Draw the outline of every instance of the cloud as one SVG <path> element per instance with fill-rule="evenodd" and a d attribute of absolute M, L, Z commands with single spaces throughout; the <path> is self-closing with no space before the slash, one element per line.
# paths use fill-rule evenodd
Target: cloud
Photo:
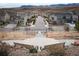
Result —
<path fill-rule="evenodd" d="M 44 5 L 57 4 L 61 4 L 74 3 L 79 3 L 79 0 L 0 0 L 0 7 L 17 7 L 23 5 Z"/>
<path fill-rule="evenodd" d="M 78 3 L 79 1 L 79 0 L 0 0 L 0 3 L 20 3 L 31 4 L 35 5 L 44 4 L 52 4 L 65 3 Z"/>

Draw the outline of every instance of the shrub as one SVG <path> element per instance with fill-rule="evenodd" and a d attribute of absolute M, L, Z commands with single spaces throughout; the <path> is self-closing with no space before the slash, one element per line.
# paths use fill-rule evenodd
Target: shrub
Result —
<path fill-rule="evenodd" d="M 78 32 L 79 30 L 79 22 L 78 20 L 75 24 L 75 28 Z"/>
<path fill-rule="evenodd" d="M 35 16 L 35 15 L 31 17 L 33 18 L 37 17 Z"/>
<path fill-rule="evenodd" d="M 37 20 L 33 20 L 33 24 L 35 24 L 35 21 Z"/>
<path fill-rule="evenodd" d="M 4 25 L 5 24 L 4 21 L 0 21 L 0 26 Z"/>
<path fill-rule="evenodd" d="M 67 27 L 66 26 L 65 31 L 69 31 L 69 27 Z"/>
<path fill-rule="evenodd" d="M 0 56 L 8 56 L 9 52 L 9 46 L 7 44 L 3 43 L 2 44 L 0 47 Z"/>
<path fill-rule="evenodd" d="M 37 49 L 36 48 L 32 48 L 31 50 L 30 48 L 30 53 L 37 53 Z"/>
<path fill-rule="evenodd" d="M 8 56 L 8 53 L 6 49 L 1 49 L 0 52 L 0 56 Z"/>

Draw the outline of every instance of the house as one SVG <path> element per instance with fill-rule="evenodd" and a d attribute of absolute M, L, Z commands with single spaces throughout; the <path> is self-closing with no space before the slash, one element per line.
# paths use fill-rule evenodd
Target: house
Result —
<path fill-rule="evenodd" d="M 70 13 L 54 13 L 49 15 L 49 19 L 51 20 L 53 24 L 60 25 L 65 24 L 63 23 L 68 23 L 72 22 L 72 17 L 71 19 L 72 14 Z"/>
<path fill-rule="evenodd" d="M 15 22 L 20 18 L 18 17 L 17 16 L 17 15 L 15 11 L 8 11 L 6 12 L 10 15 L 9 22 L 10 23 L 14 24 L 18 22 Z M 6 17 L 8 16 L 7 14 Z"/>
<path fill-rule="evenodd" d="M 6 21 L 10 19 L 10 16 L 7 12 L 4 17 L 5 22 Z"/>
<path fill-rule="evenodd" d="M 10 15 L 8 13 L 4 11 L 0 11 L 0 20 L 2 21 L 6 21 L 10 19 Z"/>
<path fill-rule="evenodd" d="M 7 25 L 3 28 L 8 29 L 14 30 L 12 29 L 16 28 L 17 24 L 9 24 Z"/>
<path fill-rule="evenodd" d="M 72 18 L 73 16 L 73 20 L 75 23 L 78 19 L 78 15 L 73 15 Z"/>

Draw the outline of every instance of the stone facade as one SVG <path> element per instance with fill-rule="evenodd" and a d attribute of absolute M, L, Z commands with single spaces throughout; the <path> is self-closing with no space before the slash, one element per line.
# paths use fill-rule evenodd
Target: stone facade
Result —
<path fill-rule="evenodd" d="M 57 44 L 49 45 L 45 46 L 45 49 L 48 49 L 51 53 L 51 55 L 64 55 L 64 47 L 65 49 L 64 43 L 61 43 Z"/>

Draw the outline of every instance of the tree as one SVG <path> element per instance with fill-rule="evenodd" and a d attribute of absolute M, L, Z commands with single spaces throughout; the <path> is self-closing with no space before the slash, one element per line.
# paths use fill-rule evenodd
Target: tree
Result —
<path fill-rule="evenodd" d="M 78 32 L 79 30 L 79 22 L 78 20 L 75 24 L 75 28 Z"/>

